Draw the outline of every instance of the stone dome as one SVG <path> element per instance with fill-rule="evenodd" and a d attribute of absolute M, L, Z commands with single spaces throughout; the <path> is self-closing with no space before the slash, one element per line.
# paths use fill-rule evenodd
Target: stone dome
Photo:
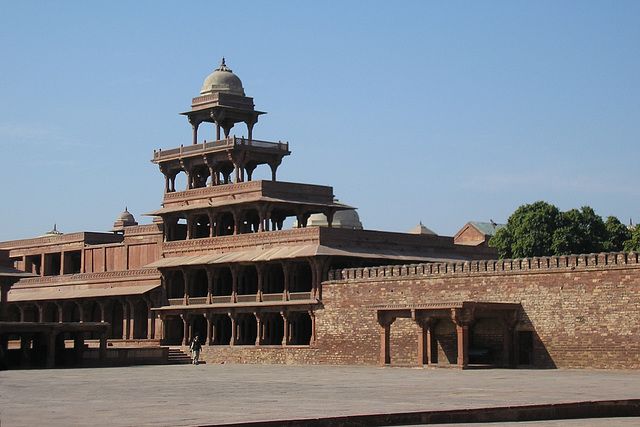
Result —
<path fill-rule="evenodd" d="M 363 227 L 358 214 L 355 209 L 337 211 L 334 215 L 332 223 L 332 226 L 336 228 L 359 229 L 363 229 Z M 328 226 L 327 217 L 321 213 L 311 214 L 307 222 L 307 227 L 324 227 Z M 293 227 L 297 228 L 297 221 L 294 221 Z"/>
<path fill-rule="evenodd" d="M 131 226 L 135 226 L 139 224 L 135 220 L 134 216 L 130 213 L 129 213 L 127 208 L 125 206 L 125 210 L 119 215 L 117 219 L 114 223 L 114 228 L 109 231 L 116 233 L 123 233 L 125 228 Z"/>
<path fill-rule="evenodd" d="M 199 94 L 203 95 L 220 92 L 243 96 L 245 95 L 241 80 L 226 66 L 224 57 L 222 59 L 221 66 L 206 78 Z"/>
<path fill-rule="evenodd" d="M 53 229 L 50 231 L 39 237 L 48 237 L 62 235 L 63 233 L 57 230 L 57 224 L 54 224 Z"/>
<path fill-rule="evenodd" d="M 126 207 L 124 212 L 120 214 L 116 221 L 118 222 L 122 221 L 124 224 L 131 224 L 136 223 L 134 216 L 130 213 L 128 211 Z"/>

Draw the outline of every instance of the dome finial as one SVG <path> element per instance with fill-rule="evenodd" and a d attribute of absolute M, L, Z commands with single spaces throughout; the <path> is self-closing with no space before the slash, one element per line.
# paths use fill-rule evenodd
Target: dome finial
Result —
<path fill-rule="evenodd" d="M 233 71 L 226 66 L 225 58 L 223 56 L 221 63 L 221 65 L 214 71 L 222 71 L 231 72 Z"/>

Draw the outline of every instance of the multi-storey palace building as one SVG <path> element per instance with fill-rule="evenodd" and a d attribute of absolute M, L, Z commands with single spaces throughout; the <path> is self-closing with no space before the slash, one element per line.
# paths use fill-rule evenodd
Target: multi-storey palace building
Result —
<path fill-rule="evenodd" d="M 209 77 L 185 114 L 192 128 L 192 140 L 184 146 L 154 151 L 152 160 L 164 176 L 164 195 L 161 208 L 147 214 L 154 217 L 152 225 L 139 225 L 125 208 L 109 232 L 61 234 L 55 230 L 40 237 L 0 243 L 0 253 L 16 284 L 3 286 L 0 342 L 5 353 L 11 349 L 7 342 L 20 340 L 19 353 L 30 363 L 54 366 L 60 358 L 54 350 L 72 338 L 76 344 L 75 355 L 81 359 L 85 340 L 100 338 L 102 361 L 107 347 L 186 345 L 197 334 L 205 344 L 202 357 L 207 362 L 396 364 L 468 366 L 475 363 L 496 365 L 575 366 L 584 364 L 565 352 L 568 347 L 579 353 L 582 344 L 565 329 L 574 324 L 583 338 L 591 333 L 593 298 L 576 300 L 576 294 L 591 295 L 600 280 L 614 288 L 618 276 L 632 277 L 625 282 L 626 299 L 638 304 L 638 254 L 608 255 L 577 258 L 494 261 L 497 253 L 485 243 L 497 224 L 468 223 L 455 238 L 439 236 L 421 225 L 407 234 L 364 230 L 353 207 L 337 201 L 332 187 L 277 181 L 277 170 L 285 156 L 291 154 L 289 143 L 254 140 L 253 128 L 262 112 L 255 109 L 253 99 L 246 96 L 240 79 L 223 62 Z M 638 366 L 638 357 L 610 351 L 612 346 L 591 358 L 598 367 L 617 354 L 619 366 Z M 217 140 L 198 142 L 199 126 L 215 125 Z M 563 319 L 562 296 L 571 294 L 575 305 L 568 319 Z M 270 169 L 271 180 L 252 180 L 257 167 Z M 241 122 L 247 127 L 247 138 L 231 136 L 232 127 Z M 627 324 L 630 333 L 638 333 L 637 312 Z M 187 188 L 176 188 L 176 177 L 185 175 Z M 609 338 L 615 341 L 625 333 L 610 331 Z M 566 337 L 571 343 L 555 343 L 554 337 Z M 47 354 L 38 359 L 38 350 Z"/>

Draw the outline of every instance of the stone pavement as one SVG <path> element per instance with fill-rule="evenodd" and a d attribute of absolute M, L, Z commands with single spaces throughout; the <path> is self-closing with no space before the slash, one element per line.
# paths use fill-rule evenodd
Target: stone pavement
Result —
<path fill-rule="evenodd" d="M 60 426 L 78 425 L 141 426 L 184 426 L 355 415 L 570 402 L 640 398 L 640 371 L 536 370 L 464 370 L 358 367 L 348 366 L 249 365 L 206 365 L 147 366 L 83 369 L 22 370 L 0 372 L 0 423 L 2 427 L 37 425 Z M 638 425 L 640 418 L 630 419 L 613 419 L 609 425 Z M 577 425 L 608 425 L 600 420 L 580 420 Z M 542 425 L 537 422 L 517 425 Z M 545 426 L 560 425 L 548 421 Z"/>

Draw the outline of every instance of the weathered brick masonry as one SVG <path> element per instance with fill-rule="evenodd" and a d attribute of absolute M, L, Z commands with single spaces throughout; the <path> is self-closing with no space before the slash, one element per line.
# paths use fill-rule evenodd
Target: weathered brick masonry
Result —
<path fill-rule="evenodd" d="M 329 279 L 322 287 L 324 309 L 317 311 L 317 362 L 340 364 L 378 364 L 380 352 L 380 325 L 376 322 L 374 306 L 381 304 L 411 305 L 462 301 L 521 303 L 521 309 L 515 331 L 533 331 L 533 365 L 540 367 L 583 368 L 640 368 L 640 272 L 639 253 L 629 253 L 613 253 L 492 261 L 480 261 L 340 270 L 330 272 Z M 411 319 L 396 319 L 391 328 L 391 351 L 393 363 L 414 363 L 418 331 L 418 325 Z M 439 344 L 440 364 L 447 353 L 446 337 L 452 338 L 453 331 L 436 330 L 443 342 Z M 492 324 L 481 325 L 484 343 L 490 346 Z M 440 328 L 450 328 L 450 323 Z"/>

